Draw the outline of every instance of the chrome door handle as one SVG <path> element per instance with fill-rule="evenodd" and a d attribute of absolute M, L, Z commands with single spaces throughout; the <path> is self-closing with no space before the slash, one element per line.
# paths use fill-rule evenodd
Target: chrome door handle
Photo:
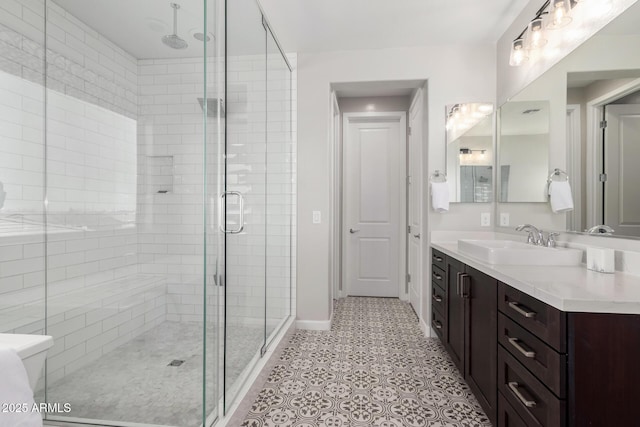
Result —
<path fill-rule="evenodd" d="M 435 293 L 432 297 L 433 300 L 439 303 L 443 301 L 442 297 L 436 294 Z"/>
<path fill-rule="evenodd" d="M 533 318 L 535 317 L 537 313 L 533 311 L 527 311 L 520 307 L 519 303 L 511 301 L 512 302 L 508 302 L 509 307 L 511 308 L 523 316 L 527 318 Z"/>
<path fill-rule="evenodd" d="M 519 384 L 516 382 L 509 382 L 508 385 L 511 390 L 513 393 L 521 402 L 523 404 L 527 407 L 531 408 L 536 406 L 536 402 L 532 400 L 527 400 L 524 396 L 519 389 Z"/>
<path fill-rule="evenodd" d="M 461 277 L 462 273 L 461 272 L 457 272 L 456 287 L 456 294 L 459 295 L 461 294 L 460 284 L 461 282 Z"/>
<path fill-rule="evenodd" d="M 421 236 L 419 232 L 418 234 L 414 235 L 414 238 L 419 239 L 420 239 L 420 235 Z"/>
<path fill-rule="evenodd" d="M 436 320 L 434 320 L 434 323 L 433 321 L 435 327 L 437 328 L 435 329 L 442 329 L 442 323 Z"/>
<path fill-rule="evenodd" d="M 349 232 L 352 234 L 354 234 L 360 231 L 361 230 L 357 229 L 350 228 Z"/>
<path fill-rule="evenodd" d="M 440 275 L 434 272 L 433 271 L 432 276 L 437 280 L 442 280 L 443 277 Z"/>
<path fill-rule="evenodd" d="M 525 348 L 521 346 L 518 339 L 516 338 L 509 337 L 507 336 L 509 343 L 515 348 L 523 355 L 528 358 L 532 358 L 535 359 L 536 353 L 533 351 L 526 350 Z"/>
<path fill-rule="evenodd" d="M 234 195 L 238 197 L 239 201 L 239 216 L 240 214 L 239 228 L 235 230 L 230 230 L 226 229 L 226 223 L 220 225 L 220 229 L 223 233 L 228 234 L 238 234 L 242 232 L 244 228 L 244 198 L 242 193 L 237 191 L 224 191 L 220 196 L 220 200 L 221 206 L 224 199 L 229 195 Z M 223 215 L 220 215 L 221 220 L 222 219 Z M 226 218 L 226 214 L 224 217 Z"/>

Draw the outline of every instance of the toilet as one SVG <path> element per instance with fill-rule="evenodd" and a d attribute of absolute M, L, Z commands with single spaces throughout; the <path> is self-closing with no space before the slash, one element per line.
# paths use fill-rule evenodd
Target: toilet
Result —
<path fill-rule="evenodd" d="M 52 336 L 40 335 L 14 334 L 0 334 L 0 346 L 7 346 L 14 349 L 18 355 L 22 360 L 26 370 L 30 386 L 34 392 L 43 369 L 48 349 L 53 346 L 53 340 Z"/>

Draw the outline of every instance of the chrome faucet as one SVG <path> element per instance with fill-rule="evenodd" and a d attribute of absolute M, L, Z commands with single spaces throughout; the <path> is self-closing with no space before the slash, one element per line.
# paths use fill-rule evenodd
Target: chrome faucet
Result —
<path fill-rule="evenodd" d="M 585 230 L 588 234 L 603 235 L 611 235 L 613 234 L 615 230 L 611 227 L 606 225 L 597 225 Z"/>
<path fill-rule="evenodd" d="M 530 224 L 523 224 L 516 227 L 516 231 L 528 231 L 527 243 L 540 246 L 545 246 L 543 231 L 534 226 Z"/>

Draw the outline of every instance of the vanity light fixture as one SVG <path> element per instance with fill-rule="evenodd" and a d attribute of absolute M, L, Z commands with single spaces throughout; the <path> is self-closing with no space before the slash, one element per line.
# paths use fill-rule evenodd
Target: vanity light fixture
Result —
<path fill-rule="evenodd" d="M 572 20 L 571 15 L 571 0 L 551 0 L 549 15 L 550 18 L 547 27 L 550 29 L 556 29 L 564 27 L 569 24 Z"/>
<path fill-rule="evenodd" d="M 487 116 L 493 112 L 493 104 L 477 103 L 468 103 L 466 104 L 456 104 L 446 110 L 446 131 L 455 134 L 460 134 L 474 126 Z M 454 138 L 448 140 L 454 140 Z"/>
<path fill-rule="evenodd" d="M 566 26 L 572 22 L 572 7 L 575 7 L 585 0 L 547 0 L 537 12 L 534 17 L 527 26 L 515 39 L 512 44 L 509 64 L 516 67 L 522 65 L 525 61 L 539 57 L 539 54 L 545 54 L 542 49 L 548 42 L 546 30 L 555 30 Z M 601 0 L 607 2 L 611 0 Z"/>
<path fill-rule="evenodd" d="M 547 44 L 547 40 L 545 36 L 544 19 L 548 14 L 546 12 L 541 15 L 536 17 L 530 22 L 526 33 L 526 37 L 524 45 L 525 49 L 532 50 L 538 49 L 542 47 Z"/>

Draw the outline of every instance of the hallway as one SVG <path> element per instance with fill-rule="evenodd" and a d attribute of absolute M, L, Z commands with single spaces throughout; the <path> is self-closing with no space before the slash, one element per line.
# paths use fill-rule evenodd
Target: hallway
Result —
<path fill-rule="evenodd" d="M 416 317 L 409 304 L 397 299 L 350 297 L 338 301 L 331 331 L 321 332 L 300 330 L 295 333 L 281 353 L 245 419 L 243 426 L 251 427 L 274 426 L 327 426 L 338 427 L 354 425 L 395 426 L 482 427 L 491 425 L 438 339 L 426 339 L 420 329 Z"/>

